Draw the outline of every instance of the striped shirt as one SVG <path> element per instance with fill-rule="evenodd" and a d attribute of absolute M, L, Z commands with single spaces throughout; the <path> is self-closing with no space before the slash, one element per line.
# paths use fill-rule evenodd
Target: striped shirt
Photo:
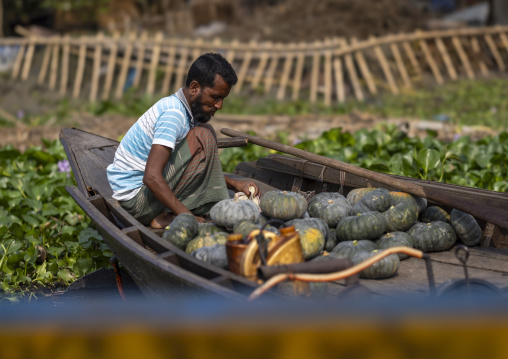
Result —
<path fill-rule="evenodd" d="M 187 136 L 188 132 L 195 124 L 188 104 L 181 88 L 174 94 L 160 100 L 144 113 L 128 131 L 118 147 L 112 164 L 108 166 L 107 171 L 108 180 L 113 190 L 113 199 L 124 201 L 131 199 L 137 194 L 143 184 L 144 173 L 149 153 L 153 144 L 163 145 L 172 149 Z"/>

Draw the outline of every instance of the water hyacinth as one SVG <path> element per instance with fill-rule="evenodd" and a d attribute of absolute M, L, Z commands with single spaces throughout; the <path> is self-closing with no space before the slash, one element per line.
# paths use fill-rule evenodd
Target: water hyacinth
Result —
<path fill-rule="evenodd" d="M 71 169 L 70 170 L 70 165 L 67 159 L 62 160 L 58 161 L 57 166 L 58 164 L 58 171 L 61 172 L 67 173 L 67 178 L 68 176 L 69 178 Z"/>

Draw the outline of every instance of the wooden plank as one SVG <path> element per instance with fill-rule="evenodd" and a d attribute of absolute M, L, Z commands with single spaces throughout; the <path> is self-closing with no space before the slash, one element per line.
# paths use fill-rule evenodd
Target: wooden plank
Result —
<path fill-rule="evenodd" d="M 488 75 L 489 71 L 488 68 L 482 58 L 483 54 L 478 40 L 476 37 L 472 37 L 471 40 L 471 46 L 476 59 L 477 59 L 477 63 L 479 67 L 480 71 L 482 75 Z"/>
<path fill-rule="evenodd" d="M 117 31 L 115 31 L 112 37 L 112 40 L 110 48 L 110 52 L 107 64 L 107 70 L 105 82 L 102 95 L 102 100 L 106 100 L 109 99 L 112 86 L 113 80 L 115 73 L 115 67 L 117 58 L 118 48 L 118 42 L 121 34 Z"/>
<path fill-rule="evenodd" d="M 133 50 L 133 43 L 135 42 L 136 36 L 136 32 L 130 32 L 127 40 L 125 44 L 125 48 L 123 58 L 119 75 L 115 95 L 115 99 L 121 99 L 124 89 L 131 61 L 131 58 Z"/>
<path fill-rule="evenodd" d="M 292 98 L 294 101 L 298 100 L 303 74 L 305 57 L 305 53 L 301 50 L 296 56 L 296 65 L 293 83 L 293 91 Z M 301 43 L 299 43 L 298 47 L 300 48 L 304 48 L 305 44 Z"/>
<path fill-rule="evenodd" d="M 175 61 L 176 53 L 176 49 L 173 45 L 168 48 L 168 60 L 165 66 L 164 71 L 165 75 L 162 84 L 161 93 L 165 95 L 169 92 L 170 84 L 171 84 L 171 80 L 174 70 Z"/>
<path fill-rule="evenodd" d="M 242 64 L 238 73 L 238 81 L 236 85 L 235 86 L 234 90 L 235 94 L 240 92 L 247 75 L 247 73 L 249 69 L 253 54 L 253 51 L 256 51 L 258 44 L 256 40 L 253 40 L 249 43 L 248 48 L 249 48 L 244 54 Z"/>
<path fill-rule="evenodd" d="M 324 57 L 325 61 L 324 68 L 324 84 L 325 86 L 324 91 L 324 102 L 325 106 L 331 106 L 332 94 L 332 51 L 328 49 L 325 53 Z"/>
<path fill-rule="evenodd" d="M 289 51 L 286 55 L 286 57 L 280 82 L 278 91 L 276 96 L 277 100 L 283 100 L 285 96 L 285 93 L 287 85 L 289 81 L 289 78 L 291 70 L 294 60 L 294 56 L 293 52 Z M 294 47 L 294 44 L 290 44 L 289 47 L 292 48 Z"/>
<path fill-rule="evenodd" d="M 499 35 L 501 42 L 506 51 L 508 51 L 508 38 L 505 33 L 501 32 Z"/>
<path fill-rule="evenodd" d="M 380 46 L 376 45 L 375 47 L 374 45 L 374 51 L 378 60 L 380 64 L 385 77 L 388 83 L 390 89 L 393 94 L 399 94 L 399 90 L 395 82 L 395 80 L 392 74 L 385 56 Z M 373 42 L 377 41 L 376 40 L 373 36 L 369 39 Z"/>
<path fill-rule="evenodd" d="M 342 60 L 339 58 L 335 58 L 333 65 L 334 65 L 334 69 L 336 86 L 337 99 L 339 103 L 344 103 L 345 101 L 345 97 L 344 78 L 342 66 Z"/>
<path fill-rule="evenodd" d="M 310 102 L 314 104 L 317 102 L 317 97 L 319 81 L 320 63 L 321 55 L 319 51 L 314 51 L 312 57 L 311 83 L 310 92 Z M 322 43 L 319 41 L 315 41 L 313 47 L 317 47 Z"/>
<path fill-rule="evenodd" d="M 412 45 L 408 42 L 406 41 L 402 43 L 402 45 L 407 56 L 411 64 L 412 68 L 417 76 L 421 77 L 423 73 L 422 69 L 411 46 Z"/>
<path fill-rule="evenodd" d="M 141 234 L 138 228 L 136 227 L 126 227 L 128 228 L 123 228 L 122 231 L 124 233 L 135 242 L 139 244 L 140 246 L 145 247 L 145 245 L 141 236 Z"/>
<path fill-rule="evenodd" d="M 38 85 L 42 85 L 45 79 L 48 69 L 50 61 L 51 53 L 51 46 L 48 42 L 48 44 L 46 44 L 40 69 L 37 81 Z"/>
<path fill-rule="evenodd" d="M 133 82 L 133 87 L 138 88 L 141 80 L 142 74 L 144 68 L 145 52 L 146 44 L 148 37 L 148 32 L 145 30 L 143 30 L 138 41 L 136 43 L 136 58 L 137 56 L 135 67 L 135 74 Z"/>
<path fill-rule="evenodd" d="M 181 49 L 179 63 L 179 67 L 178 65 L 177 70 L 176 77 L 174 87 L 174 92 L 175 92 L 180 88 L 184 86 L 184 79 L 186 75 L 187 71 L 187 64 L 189 52 L 189 48 L 187 47 L 183 47 L 185 48 Z"/>
<path fill-rule="evenodd" d="M 100 70 L 102 62 L 102 49 L 104 34 L 101 32 L 99 32 L 96 37 L 95 51 L 94 54 L 93 69 L 91 81 L 91 87 L 89 100 L 94 103 L 97 99 L 100 75 Z"/>
<path fill-rule="evenodd" d="M 150 95 L 154 95 L 153 94 L 155 90 L 156 75 L 157 69 L 159 62 L 161 50 L 161 43 L 163 39 L 163 33 L 159 31 L 155 36 L 155 43 L 153 47 L 150 65 L 148 81 L 146 92 Z"/>
<path fill-rule="evenodd" d="M 362 101 L 364 100 L 364 96 L 358 78 L 353 60 L 352 54 L 350 53 L 345 55 L 344 56 L 344 60 L 345 64 L 349 77 L 350 81 L 351 81 L 355 96 L 357 100 Z M 342 40 L 342 47 L 346 47 L 348 43 L 344 40 Z"/>
<path fill-rule="evenodd" d="M 63 41 L 62 63 L 61 68 L 60 91 L 60 95 L 63 96 L 67 93 L 67 89 L 69 76 L 69 72 L 70 50 L 70 37 L 68 34 L 64 36 Z"/>
<path fill-rule="evenodd" d="M 421 40 L 420 39 L 419 44 L 425 57 L 426 61 L 429 66 L 430 67 L 435 79 L 438 84 L 442 84 L 445 82 L 444 81 L 438 66 L 435 61 L 425 40 Z"/>
<path fill-rule="evenodd" d="M 452 42 L 458 55 L 461 62 L 464 67 L 466 74 L 469 79 L 474 79 L 475 77 L 471 64 L 465 52 L 461 42 L 459 38 L 455 36 L 453 37 L 452 38 Z"/>
<path fill-rule="evenodd" d="M 354 54 L 357 63 L 358 63 L 360 71 L 363 76 L 366 82 L 367 87 L 369 91 L 372 95 L 377 95 L 377 89 L 374 80 L 364 56 L 362 51 L 356 51 Z M 351 40 L 351 45 L 355 45 L 359 42 L 354 36 Z"/>
<path fill-rule="evenodd" d="M 87 46 L 85 37 L 80 39 L 80 44 L 76 74 L 76 77 L 74 81 L 73 94 L 73 98 L 77 99 L 80 95 L 81 85 L 84 74 L 85 67 L 86 63 L 86 46 Z"/>
<path fill-rule="evenodd" d="M 390 46 L 393 56 L 396 62 L 397 68 L 400 74 L 406 88 L 412 88 L 412 84 L 409 76 L 403 61 L 402 56 L 399 50 L 398 44 L 394 43 L 393 42 Z"/>
<path fill-rule="evenodd" d="M 258 86 L 261 80 L 263 73 L 265 70 L 270 54 L 271 47 L 273 46 L 271 42 L 267 42 L 260 56 L 259 62 L 252 81 L 251 84 L 251 88 L 254 89 Z"/>
<path fill-rule="evenodd" d="M 267 71 L 265 75 L 265 94 L 269 93 L 271 89 L 272 86 L 275 73 L 279 60 L 279 51 L 276 51 L 282 48 L 282 44 L 275 44 L 274 46 L 274 50 L 275 50 L 271 57 L 269 66 Z"/>
<path fill-rule="evenodd" d="M 31 36 L 29 39 L 29 44 L 26 53 L 21 74 L 21 79 L 23 80 L 27 80 L 29 75 L 30 70 L 34 54 L 35 49 L 35 45 L 37 41 L 36 37 Z"/>
<path fill-rule="evenodd" d="M 19 48 L 18 53 L 15 60 L 13 65 L 13 69 L 11 77 L 12 79 L 16 79 L 19 75 L 21 68 L 22 61 L 23 61 L 26 48 L 26 45 L 21 45 Z"/>
<path fill-rule="evenodd" d="M 159 254 L 158 253 L 159 258 L 160 258 L 171 263 L 175 265 L 180 266 L 180 263 L 178 257 L 175 253 L 170 251 L 166 251 Z"/>
<path fill-rule="evenodd" d="M 50 72 L 49 89 L 53 91 L 56 87 L 57 78 L 59 61 L 59 57 L 60 47 L 59 43 L 60 37 L 57 37 L 54 42 L 52 48 L 52 52 L 51 65 Z"/>
<path fill-rule="evenodd" d="M 504 71 L 505 71 L 506 67 L 502 58 L 498 50 L 497 46 L 492 37 L 490 34 L 486 34 L 484 38 L 491 53 L 494 58 L 499 70 Z"/>
<path fill-rule="evenodd" d="M 449 75 L 452 80 L 456 80 L 457 78 L 457 73 L 455 69 L 452 61 L 446 48 L 446 46 L 441 38 L 436 38 L 435 42 L 438 50 L 440 53 L 442 57 L 446 67 Z"/>
<path fill-rule="evenodd" d="M 476 252 L 478 251 L 470 251 L 469 256 L 467 261 L 467 265 L 468 269 L 473 268 L 489 270 L 495 272 L 508 273 L 508 256 L 504 256 L 503 258 L 499 258 L 499 256 L 494 256 L 487 252 L 481 253 Z M 430 256 L 433 261 L 451 264 L 453 265 L 462 266 L 462 265 L 456 257 L 455 254 L 455 248 L 451 249 L 453 250 L 448 251 L 431 253 Z"/>

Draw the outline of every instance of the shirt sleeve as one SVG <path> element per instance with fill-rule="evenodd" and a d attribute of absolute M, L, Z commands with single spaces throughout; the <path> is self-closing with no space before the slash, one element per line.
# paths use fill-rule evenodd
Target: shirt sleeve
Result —
<path fill-rule="evenodd" d="M 157 144 L 165 146 L 174 149 L 177 140 L 181 135 L 185 128 L 185 117 L 183 113 L 177 109 L 170 109 L 162 112 L 157 119 L 154 129 L 154 133 L 153 144 Z"/>

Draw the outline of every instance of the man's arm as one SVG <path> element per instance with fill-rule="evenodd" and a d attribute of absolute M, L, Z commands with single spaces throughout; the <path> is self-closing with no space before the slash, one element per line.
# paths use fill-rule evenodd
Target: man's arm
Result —
<path fill-rule="evenodd" d="M 224 177 L 225 177 L 226 184 L 228 188 L 236 191 L 237 192 L 242 192 L 246 194 L 246 195 L 250 195 L 250 192 L 249 187 L 253 186 L 255 189 L 254 197 L 259 195 L 259 189 L 255 183 L 256 182 L 250 181 L 244 181 L 232 179 L 225 175 Z"/>

